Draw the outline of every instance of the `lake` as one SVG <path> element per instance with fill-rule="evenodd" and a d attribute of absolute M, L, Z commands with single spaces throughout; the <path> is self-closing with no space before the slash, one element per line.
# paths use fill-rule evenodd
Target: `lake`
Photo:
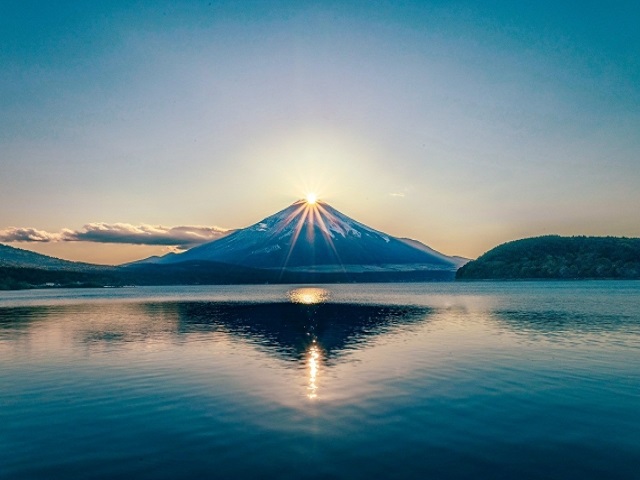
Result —
<path fill-rule="evenodd" d="M 121 288 L 0 292 L 0 479 L 225 478 L 346 478 L 637 479 L 640 466 L 640 282 L 440 283 L 296 286 L 278 285 Z"/>

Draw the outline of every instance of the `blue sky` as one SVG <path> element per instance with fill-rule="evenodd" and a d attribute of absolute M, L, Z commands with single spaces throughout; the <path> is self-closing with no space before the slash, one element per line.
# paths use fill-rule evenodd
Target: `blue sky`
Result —
<path fill-rule="evenodd" d="M 445 253 L 475 257 L 496 244 L 516 238 L 549 233 L 640 236 L 640 192 L 640 6 L 635 2 L 428 2 L 54 2 L 0 1 L 0 237 L 7 242 L 18 229 L 40 232 L 12 245 L 72 259 L 115 263 L 165 251 L 167 244 L 136 245 L 76 240 L 95 230 L 157 228 L 166 233 L 177 227 L 238 228 L 256 222 L 312 190 L 341 211 L 379 230 L 420 240 Z"/>

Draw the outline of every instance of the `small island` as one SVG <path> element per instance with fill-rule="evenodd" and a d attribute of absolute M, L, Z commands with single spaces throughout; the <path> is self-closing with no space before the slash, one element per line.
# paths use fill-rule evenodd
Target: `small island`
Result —
<path fill-rule="evenodd" d="M 640 279 L 640 238 L 612 237 L 596 237 L 580 236 L 566 237 L 555 235 L 547 235 L 508 242 L 490 250 L 475 260 L 461 267 L 456 274 L 456 280 L 504 280 L 527 279 Z"/>

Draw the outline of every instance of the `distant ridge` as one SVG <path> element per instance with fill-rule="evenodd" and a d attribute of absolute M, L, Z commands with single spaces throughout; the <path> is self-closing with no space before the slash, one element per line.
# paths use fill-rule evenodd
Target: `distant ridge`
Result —
<path fill-rule="evenodd" d="M 65 260 L 6 245 L 0 243 L 0 290 L 55 286 L 74 287 L 94 287 L 117 284 L 121 281 L 117 276 L 117 267 L 104 266 Z"/>
<path fill-rule="evenodd" d="M 66 271 L 82 271 L 111 269 L 115 267 L 97 265 L 88 263 L 69 261 L 6 245 L 0 243 L 0 267 L 36 268 L 35 269 Z"/>
<path fill-rule="evenodd" d="M 551 235 L 518 240 L 506 243 L 496 247 L 457 270 L 456 279 L 467 280 L 548 279 L 640 279 L 640 238 L 612 237 L 589 237 L 585 236 L 565 237 Z"/>
<path fill-rule="evenodd" d="M 420 241 L 408 238 L 399 238 L 399 240 L 404 242 L 416 248 L 426 251 L 431 254 L 444 258 L 455 263 L 459 267 L 460 267 L 472 260 L 466 257 L 456 256 L 448 256 L 441 253 L 429 247 Z"/>

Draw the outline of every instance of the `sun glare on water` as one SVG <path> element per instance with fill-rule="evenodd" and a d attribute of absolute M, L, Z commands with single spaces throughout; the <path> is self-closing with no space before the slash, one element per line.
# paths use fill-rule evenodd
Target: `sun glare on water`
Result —
<path fill-rule="evenodd" d="M 329 292 L 325 289 L 313 287 L 296 288 L 288 292 L 289 300 L 293 303 L 309 305 L 312 305 L 326 302 L 329 297 Z"/>

